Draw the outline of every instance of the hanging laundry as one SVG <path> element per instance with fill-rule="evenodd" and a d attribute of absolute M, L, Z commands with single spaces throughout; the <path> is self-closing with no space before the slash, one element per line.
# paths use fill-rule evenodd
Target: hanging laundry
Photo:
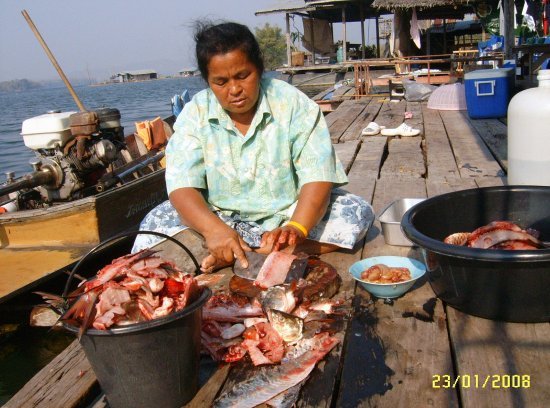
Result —
<path fill-rule="evenodd" d="M 410 24 L 410 31 L 411 37 L 417 48 L 421 48 L 420 30 L 419 29 L 417 16 L 416 12 L 416 8 L 413 8 L 411 21 Z"/>

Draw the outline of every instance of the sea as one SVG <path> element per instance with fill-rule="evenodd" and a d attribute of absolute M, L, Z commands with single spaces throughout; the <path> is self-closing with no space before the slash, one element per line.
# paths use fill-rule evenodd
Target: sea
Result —
<path fill-rule="evenodd" d="M 193 95 L 206 87 L 205 81 L 200 76 L 192 76 L 126 83 L 113 83 L 101 85 L 82 85 L 74 86 L 74 90 L 87 110 L 102 108 L 117 108 L 121 114 L 121 124 L 124 128 L 126 134 L 133 132 L 135 128 L 135 122 L 153 119 L 158 116 L 162 118 L 171 115 L 171 98 L 186 89 Z M 51 88 L 39 88 L 17 92 L 4 93 L 0 92 L 0 184 L 5 181 L 6 172 L 14 171 L 16 178 L 32 171 L 29 161 L 35 157 L 35 152 L 25 146 L 21 134 L 21 128 L 24 120 L 56 110 L 63 112 L 79 110 L 67 88 L 61 82 L 59 87 Z"/>

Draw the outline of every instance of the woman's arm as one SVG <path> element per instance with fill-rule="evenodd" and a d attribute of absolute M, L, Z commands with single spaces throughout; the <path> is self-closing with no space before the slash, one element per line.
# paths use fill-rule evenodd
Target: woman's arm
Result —
<path fill-rule="evenodd" d="M 228 226 L 215 215 L 208 207 L 200 191 L 191 187 L 179 188 L 171 192 L 169 197 L 172 204 L 177 211 L 183 223 L 199 233 L 205 238 L 207 248 L 212 255 L 218 260 L 222 260 L 229 263 L 237 259 L 243 267 L 247 267 L 248 263 L 244 251 L 250 251 L 250 248 L 235 231 Z"/>
<path fill-rule="evenodd" d="M 299 224 L 309 231 L 320 221 L 326 212 L 329 201 L 333 183 L 329 182 L 311 182 L 303 185 L 299 194 L 296 208 L 290 220 Z M 273 250 L 278 250 L 281 246 L 290 245 L 295 245 L 307 239 L 302 230 L 299 227 L 291 225 L 285 225 L 263 234 L 261 247 L 269 247 L 273 246 Z"/>

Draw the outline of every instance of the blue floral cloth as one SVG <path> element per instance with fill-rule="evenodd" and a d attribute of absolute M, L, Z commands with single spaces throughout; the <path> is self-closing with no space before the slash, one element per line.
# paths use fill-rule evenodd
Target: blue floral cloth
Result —
<path fill-rule="evenodd" d="M 333 244 L 340 247 L 350 249 L 365 236 L 374 219 L 373 209 L 368 202 L 361 197 L 350 193 L 340 188 L 336 188 L 332 190 L 330 203 L 326 213 L 322 220 L 309 232 L 308 239 L 324 243 Z M 189 227 L 182 225 L 177 212 L 168 200 L 159 205 L 149 212 L 140 225 L 140 231 L 156 231 L 171 236 Z M 227 215 L 215 210 L 218 217 L 237 232 L 249 246 L 256 248 L 260 246 L 261 237 L 265 230 L 258 224 L 252 221 L 243 221 L 237 213 Z M 154 245 L 162 239 L 152 235 L 141 234 L 137 236 L 132 252 Z"/>

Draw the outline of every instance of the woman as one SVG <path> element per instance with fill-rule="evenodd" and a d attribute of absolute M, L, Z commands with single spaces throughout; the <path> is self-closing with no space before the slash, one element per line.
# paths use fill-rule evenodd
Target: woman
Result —
<path fill-rule="evenodd" d="M 246 26 L 234 23 L 200 25 L 195 34 L 198 67 L 209 88 L 198 93 L 184 108 L 174 126 L 175 131 L 166 148 L 166 182 L 170 200 L 153 210 L 142 223 L 141 229 L 162 231 L 172 234 L 188 226 L 203 235 L 209 254 L 200 265 L 205 273 L 238 261 L 247 268 L 246 252 L 253 250 L 264 253 L 274 250 L 298 250 L 310 253 L 323 253 L 342 247 L 350 248 L 363 237 L 373 218 L 371 206 L 361 198 L 332 188 L 346 184 L 347 178 L 334 152 L 326 124 L 318 106 L 305 95 L 289 84 L 275 79 L 262 78 L 264 67 L 260 49 L 254 36 Z M 149 236 L 141 234 L 141 242 L 136 242 L 135 249 L 151 244 Z"/>

